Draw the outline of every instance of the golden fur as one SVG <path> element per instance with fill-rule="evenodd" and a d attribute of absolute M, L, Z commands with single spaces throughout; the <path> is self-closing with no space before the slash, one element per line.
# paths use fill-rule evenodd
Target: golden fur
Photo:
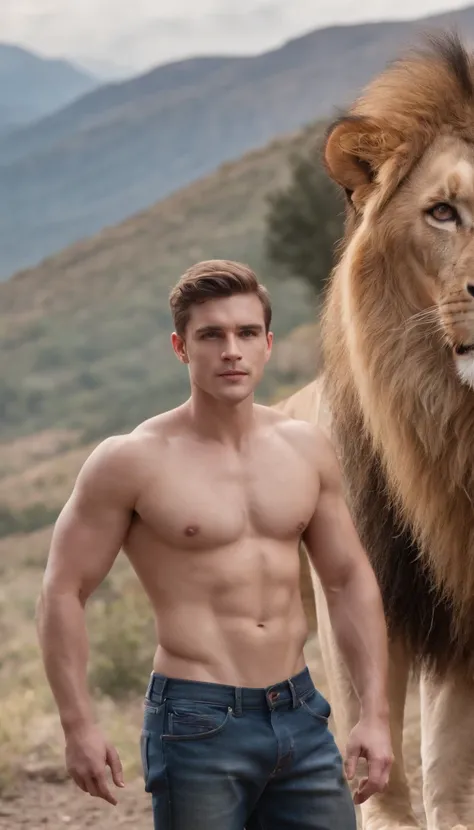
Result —
<path fill-rule="evenodd" d="M 389 694 L 394 761 L 388 789 L 361 806 L 362 830 L 413 830 L 420 827 L 412 808 L 403 755 L 403 718 L 410 667 L 420 668 L 421 749 L 424 809 L 429 830 L 465 830 L 474 826 L 474 752 L 472 747 L 474 666 L 474 65 L 456 37 L 445 36 L 389 66 L 364 92 L 348 113 L 329 129 L 323 157 L 329 174 L 347 195 L 347 226 L 325 300 L 322 327 L 324 374 L 277 406 L 291 417 L 317 422 L 330 434 L 340 456 L 351 510 L 381 587 L 389 630 Z M 319 637 L 340 748 L 344 751 L 349 732 L 360 716 L 360 707 L 335 640 L 324 593 L 313 569 L 312 573 Z"/>
<path fill-rule="evenodd" d="M 390 66 L 366 88 L 347 115 L 337 121 L 328 131 L 324 158 L 329 175 L 346 190 L 348 205 L 346 232 L 326 298 L 322 326 L 324 360 L 325 398 L 331 413 L 333 439 L 339 450 L 354 518 L 379 578 L 392 634 L 402 634 L 416 659 L 428 661 L 441 672 L 449 667 L 474 674 L 474 392 L 468 378 L 474 377 L 474 357 L 464 353 L 474 342 L 474 299 L 467 286 L 474 274 L 474 63 L 455 36 L 432 39 L 429 48 L 412 52 Z M 444 222 L 446 208 L 435 207 L 435 219 L 427 212 L 435 204 L 451 201 L 462 213 L 463 225 Z M 304 402 L 290 412 L 296 417 L 311 417 Z"/>

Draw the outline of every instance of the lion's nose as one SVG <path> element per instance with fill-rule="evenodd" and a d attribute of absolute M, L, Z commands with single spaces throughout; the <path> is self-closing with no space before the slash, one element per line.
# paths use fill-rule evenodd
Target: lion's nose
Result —
<path fill-rule="evenodd" d="M 468 283 L 466 287 L 469 294 L 474 297 L 474 284 Z"/>

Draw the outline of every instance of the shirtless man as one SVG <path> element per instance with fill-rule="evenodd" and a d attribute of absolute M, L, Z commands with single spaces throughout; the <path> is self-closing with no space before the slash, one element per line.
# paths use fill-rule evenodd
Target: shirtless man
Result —
<path fill-rule="evenodd" d="M 334 630 L 360 700 L 360 719 L 350 735 L 346 756 L 346 775 L 351 779 L 359 756 L 369 760 L 369 771 L 354 797 L 358 804 L 386 787 L 392 759 L 386 690 L 387 654 L 385 622 L 377 583 L 345 506 L 338 464 L 331 445 L 317 428 L 254 403 L 254 394 L 272 350 L 271 307 L 268 295 L 249 268 L 233 261 L 209 261 L 192 266 L 173 289 L 170 300 L 175 329 L 171 339 L 174 352 L 189 371 L 191 395 L 183 405 L 145 421 L 129 434 L 107 438 L 88 457 L 55 527 L 38 608 L 38 630 L 46 671 L 59 711 L 66 744 L 66 767 L 77 785 L 91 795 L 118 803 L 107 782 L 107 765 L 116 786 L 124 786 L 120 758 L 95 721 L 86 681 L 87 643 L 84 606 L 124 549 L 156 614 L 157 648 L 145 698 L 141 751 L 146 792 L 151 792 L 155 830 L 356 830 L 355 810 L 341 758 L 327 723 L 331 707 L 312 683 L 303 654 L 307 628 L 299 587 L 299 543 L 303 539 L 326 594 Z"/>

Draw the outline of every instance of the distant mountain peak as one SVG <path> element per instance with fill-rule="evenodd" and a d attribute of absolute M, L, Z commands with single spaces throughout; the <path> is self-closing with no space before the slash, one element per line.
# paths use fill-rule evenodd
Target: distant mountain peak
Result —
<path fill-rule="evenodd" d="M 0 130 L 10 129 L 36 120 L 66 105 L 76 98 L 92 90 L 100 82 L 90 73 L 76 67 L 65 59 L 44 57 L 19 45 L 7 43 L 0 43 Z"/>

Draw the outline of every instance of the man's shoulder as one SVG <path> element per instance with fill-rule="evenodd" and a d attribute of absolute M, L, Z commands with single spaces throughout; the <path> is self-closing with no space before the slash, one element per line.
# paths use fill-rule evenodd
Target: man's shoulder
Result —
<path fill-rule="evenodd" d="M 272 428 L 277 431 L 282 440 L 292 449 L 303 462 L 321 474 L 331 477 L 339 477 L 339 462 L 336 451 L 330 439 L 322 428 L 318 424 L 305 420 L 300 420 L 271 409 L 272 415 Z"/>
<path fill-rule="evenodd" d="M 130 475 L 140 462 L 149 458 L 152 450 L 159 450 L 160 444 L 164 443 L 173 419 L 173 412 L 167 412 L 152 417 L 142 422 L 128 432 L 110 435 L 99 442 L 86 459 L 82 469 L 90 475 L 119 475 L 125 472 Z"/>
<path fill-rule="evenodd" d="M 103 480 L 111 480 L 121 478 L 126 472 L 128 476 L 134 467 L 133 463 L 139 450 L 139 444 L 131 433 L 108 436 L 97 444 L 86 458 L 79 472 L 78 481 L 84 480 L 89 484 Z"/>
<path fill-rule="evenodd" d="M 313 422 L 288 416 L 287 414 L 269 407 L 262 407 L 262 410 L 266 410 L 265 415 L 266 423 L 276 429 L 287 440 L 295 443 L 295 446 L 300 446 L 306 449 L 320 445 L 327 445 L 328 439 L 319 425 Z"/>

